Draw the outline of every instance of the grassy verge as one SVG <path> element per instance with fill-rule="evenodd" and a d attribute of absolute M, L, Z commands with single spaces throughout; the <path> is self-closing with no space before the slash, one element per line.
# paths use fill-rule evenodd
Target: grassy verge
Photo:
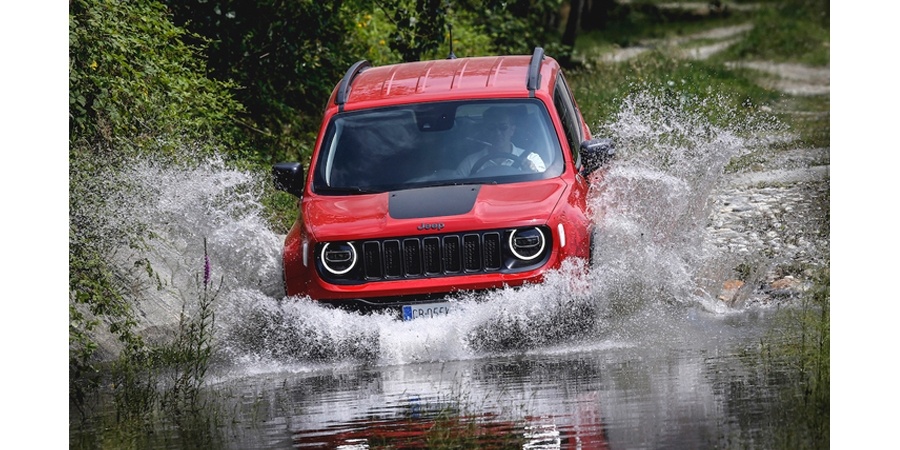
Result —
<path fill-rule="evenodd" d="M 649 88 L 661 88 L 674 94 L 702 98 L 721 97 L 726 101 L 706 103 L 709 109 L 704 111 L 711 124 L 716 124 L 727 118 L 734 116 L 734 112 L 744 111 L 748 114 L 757 112 L 760 107 L 773 104 L 780 99 L 780 94 L 761 87 L 748 74 L 729 70 L 714 62 L 682 60 L 657 49 L 626 62 L 599 64 L 590 69 L 581 69 L 569 72 L 567 76 L 574 90 L 580 109 L 589 125 L 613 121 L 623 99 L 630 95 Z"/>
<path fill-rule="evenodd" d="M 755 70 L 730 66 L 733 62 L 756 61 L 803 64 L 816 67 L 827 66 L 829 62 L 828 2 L 812 0 L 790 0 L 760 3 L 759 7 L 730 13 L 695 16 L 688 22 L 673 21 L 672 10 L 659 10 L 658 14 L 645 13 L 655 7 L 652 2 L 642 2 L 617 25 L 604 30 L 585 33 L 577 40 L 576 51 L 585 63 L 580 67 L 567 73 L 585 119 L 592 127 L 613 121 L 623 99 L 639 90 L 659 87 L 678 94 L 701 98 L 717 96 L 725 100 L 707 104 L 706 115 L 712 124 L 722 124 L 721 120 L 739 121 L 762 110 L 773 115 L 788 127 L 796 137 L 793 141 L 776 144 L 781 149 L 803 147 L 828 147 L 830 143 L 830 95 L 789 95 L 770 87 L 775 76 Z M 712 43 L 707 39 L 695 40 L 672 46 L 658 41 L 642 54 L 622 62 L 603 62 L 603 56 L 621 46 L 683 36 L 705 30 L 739 24 L 753 25 L 728 48 L 703 60 L 684 59 L 672 51 Z"/>
<path fill-rule="evenodd" d="M 830 97 L 826 95 L 820 96 L 794 97 L 783 97 L 775 106 L 781 117 L 790 123 L 792 129 L 797 135 L 796 145 L 808 148 L 825 148 L 830 147 Z"/>
<path fill-rule="evenodd" d="M 721 57 L 732 60 L 762 60 L 778 62 L 792 62 L 815 66 L 828 66 L 830 61 L 830 9 L 828 0 L 785 0 L 777 2 L 766 3 L 754 13 L 754 27 L 747 36 L 723 54 Z"/>
<path fill-rule="evenodd" d="M 796 309 L 787 310 L 779 316 L 780 321 L 773 331 L 775 335 L 763 348 L 765 357 L 777 361 L 784 361 L 788 369 L 785 373 L 794 380 L 784 385 L 794 387 L 782 393 L 783 397 L 782 407 L 773 416 L 779 420 L 780 429 L 793 431 L 778 434 L 776 445 L 780 448 L 824 448 L 828 446 L 830 429 L 830 275 L 825 268 L 819 273 L 816 283 Z"/>

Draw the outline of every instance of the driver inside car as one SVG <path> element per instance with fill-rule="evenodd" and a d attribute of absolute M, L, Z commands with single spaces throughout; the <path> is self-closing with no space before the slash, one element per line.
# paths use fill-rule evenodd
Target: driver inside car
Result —
<path fill-rule="evenodd" d="M 546 170 L 546 165 L 540 156 L 536 153 L 527 151 L 513 144 L 511 139 L 517 129 L 511 114 L 508 110 L 500 107 L 491 107 L 484 112 L 483 116 L 487 130 L 485 146 L 482 150 L 466 157 L 457 167 L 457 172 L 464 176 L 473 175 L 485 167 L 498 166 L 510 166 L 517 165 L 520 170 L 528 172 L 542 172 Z"/>

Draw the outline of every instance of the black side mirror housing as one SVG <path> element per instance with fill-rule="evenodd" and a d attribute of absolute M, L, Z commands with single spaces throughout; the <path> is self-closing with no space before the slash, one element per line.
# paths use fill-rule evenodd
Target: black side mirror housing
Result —
<path fill-rule="evenodd" d="M 274 164 L 272 172 L 274 187 L 279 190 L 292 194 L 298 197 L 302 197 L 304 185 L 304 177 L 303 168 L 301 164 L 297 162 L 287 162 Z"/>
<path fill-rule="evenodd" d="M 596 138 L 583 141 L 580 146 L 583 167 L 582 172 L 585 175 L 589 174 L 608 162 L 615 156 L 615 144 L 610 138 Z"/>

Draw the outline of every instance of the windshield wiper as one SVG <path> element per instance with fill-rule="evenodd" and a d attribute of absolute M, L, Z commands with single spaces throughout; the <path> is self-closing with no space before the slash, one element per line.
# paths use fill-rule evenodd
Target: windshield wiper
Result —
<path fill-rule="evenodd" d="M 381 193 L 385 191 L 378 190 L 366 189 L 355 186 L 315 186 L 314 190 L 318 193 L 347 194 L 368 194 Z"/>
<path fill-rule="evenodd" d="M 455 186 L 472 185 L 493 184 L 490 182 L 486 182 L 483 180 L 449 180 L 435 183 L 430 183 L 422 187 L 434 187 Z"/>

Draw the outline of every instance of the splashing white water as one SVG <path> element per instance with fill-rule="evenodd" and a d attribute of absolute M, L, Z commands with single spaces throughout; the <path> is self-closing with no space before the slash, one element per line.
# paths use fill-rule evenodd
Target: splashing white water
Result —
<path fill-rule="evenodd" d="M 208 239 L 213 281 L 220 290 L 216 299 L 218 348 L 222 357 L 241 366 L 349 361 L 385 364 L 466 359 L 496 352 L 525 350 L 560 343 L 580 345 L 601 339 L 606 329 L 615 329 L 618 318 L 663 305 L 702 305 L 714 311 L 722 308 L 705 289 L 714 270 L 721 262 L 719 253 L 707 243 L 706 227 L 710 214 L 710 197 L 730 159 L 760 144 L 751 136 L 769 136 L 771 129 L 742 123 L 740 130 L 714 126 L 680 100 L 641 92 L 625 100 L 616 122 L 600 127 L 598 135 L 610 136 L 617 142 L 618 156 L 590 202 L 599 215 L 595 246 L 597 259 L 591 268 L 571 260 L 558 271 L 548 274 L 543 284 L 476 295 L 459 295 L 449 316 L 403 323 L 385 315 L 363 316 L 320 306 L 308 299 L 282 298 L 280 257 L 282 240 L 267 224 L 259 200 L 265 178 L 227 167 L 218 157 L 194 167 L 176 167 L 140 161 L 120 177 L 134 195 L 126 205 L 119 203 L 114 211 L 123 220 L 141 221 L 152 234 L 147 251 L 121 253 L 116 260 L 125 268 L 142 259 L 152 268 L 150 279 L 159 289 L 142 289 L 134 295 L 147 333 L 175 324 L 183 303 L 197 293 L 197 275 L 203 268 L 203 238 Z M 128 198 L 112 191 L 109 198 Z"/>
<path fill-rule="evenodd" d="M 723 307 L 708 291 L 709 286 L 721 285 L 723 256 L 707 237 L 707 225 L 710 219 L 713 194 L 722 181 L 726 165 L 734 158 L 768 144 L 782 127 L 777 122 L 764 118 L 725 121 L 733 125 L 714 125 L 695 108 L 712 102 L 725 103 L 725 99 L 695 99 L 647 89 L 626 98 L 615 122 L 599 127 L 600 133 L 612 136 L 617 144 L 618 159 L 604 180 L 600 194 L 591 198 L 595 208 L 605 210 L 596 239 L 597 266 L 593 270 L 593 281 L 599 297 L 606 299 L 614 312 L 634 311 L 650 304 L 673 302 L 700 304 L 710 310 L 721 311 Z"/>

